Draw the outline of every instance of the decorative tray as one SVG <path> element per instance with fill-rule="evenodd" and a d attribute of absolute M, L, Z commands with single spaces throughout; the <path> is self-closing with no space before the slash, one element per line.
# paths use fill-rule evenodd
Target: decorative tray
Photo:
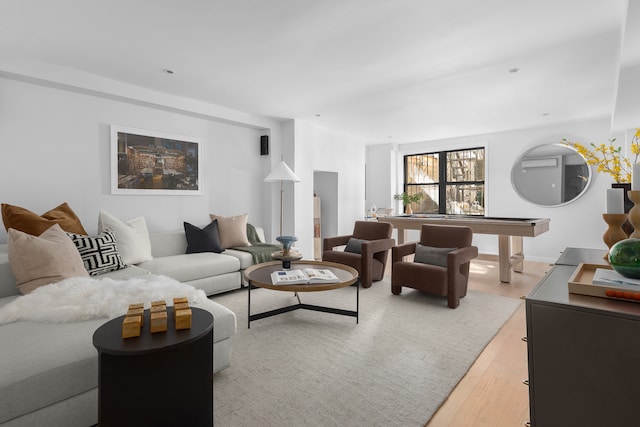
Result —
<path fill-rule="evenodd" d="M 594 274 L 597 268 L 612 270 L 611 266 L 607 264 L 600 265 L 596 264 L 580 263 L 568 282 L 568 287 L 570 293 L 600 297 L 610 299 L 621 300 L 640 303 L 640 286 L 632 284 L 623 283 L 617 284 L 603 284 L 593 283 Z"/>

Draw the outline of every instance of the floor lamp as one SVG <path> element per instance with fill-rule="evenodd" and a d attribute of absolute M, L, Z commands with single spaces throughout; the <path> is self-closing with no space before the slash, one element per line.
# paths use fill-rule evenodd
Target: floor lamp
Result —
<path fill-rule="evenodd" d="M 300 182 L 300 180 L 295 174 L 287 165 L 282 159 L 271 171 L 268 176 L 263 180 L 266 182 L 280 182 L 280 233 L 279 237 L 284 237 L 282 236 L 283 230 L 283 186 L 284 182 Z M 290 244 L 293 243 L 293 239 Z M 285 245 L 283 242 L 283 246 Z"/>

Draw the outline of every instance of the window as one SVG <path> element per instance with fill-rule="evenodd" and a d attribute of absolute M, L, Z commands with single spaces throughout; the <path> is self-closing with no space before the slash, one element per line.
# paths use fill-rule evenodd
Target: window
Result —
<path fill-rule="evenodd" d="M 425 196 L 420 201 L 410 204 L 414 213 L 484 215 L 484 183 L 485 175 L 484 148 L 467 149 L 408 155 L 404 156 L 404 191 L 410 195 L 421 193 Z"/>

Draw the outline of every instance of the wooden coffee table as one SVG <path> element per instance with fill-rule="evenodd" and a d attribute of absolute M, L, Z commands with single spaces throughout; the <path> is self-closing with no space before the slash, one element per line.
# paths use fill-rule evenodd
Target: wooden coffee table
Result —
<path fill-rule="evenodd" d="M 351 267 L 341 264 L 329 262 L 303 260 L 291 263 L 291 270 L 308 268 L 327 269 L 333 272 L 341 282 L 328 284 L 273 285 L 271 279 L 271 272 L 283 270 L 282 262 L 278 261 L 258 264 L 245 269 L 244 275 L 248 283 L 248 329 L 252 321 L 299 309 L 304 309 L 356 317 L 356 324 L 359 320 L 359 293 L 358 272 Z M 355 311 L 302 303 L 298 293 L 324 291 L 346 287 L 356 283 L 356 307 Z M 299 303 L 288 306 L 256 314 L 251 315 L 251 287 L 258 287 L 277 291 L 294 292 Z"/>

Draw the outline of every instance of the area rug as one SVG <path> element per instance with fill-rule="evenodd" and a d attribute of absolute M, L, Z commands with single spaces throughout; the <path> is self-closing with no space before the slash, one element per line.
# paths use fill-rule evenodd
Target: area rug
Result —
<path fill-rule="evenodd" d="M 392 296 L 388 279 L 360 291 L 360 323 L 351 317 L 305 310 L 298 310 L 255 321 L 247 329 L 247 291 L 238 291 L 211 298 L 235 312 L 238 319 L 238 332 L 233 339 L 232 365 L 214 376 L 214 424 L 219 427 L 270 426 L 424 426 L 462 378 L 484 348 L 522 302 L 520 300 L 470 291 L 456 310 L 449 309 L 445 298 L 429 295 L 405 288 L 400 296 Z M 349 287 L 330 291 L 299 294 L 304 303 L 327 305 L 350 310 L 355 308 L 356 288 Z M 251 292 L 251 314 L 295 303 L 293 293 L 256 289 Z"/>

